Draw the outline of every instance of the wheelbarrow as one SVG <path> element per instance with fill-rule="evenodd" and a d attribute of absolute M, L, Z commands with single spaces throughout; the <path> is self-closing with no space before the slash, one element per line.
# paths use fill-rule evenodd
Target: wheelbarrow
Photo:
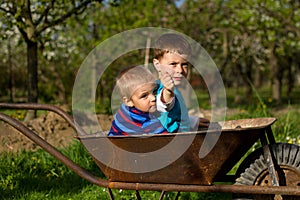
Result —
<path fill-rule="evenodd" d="M 81 177 L 96 185 L 107 188 L 110 199 L 114 199 L 112 189 L 134 190 L 137 199 L 141 199 L 140 190 L 161 191 L 160 199 L 164 199 L 164 193 L 170 191 L 177 192 L 176 200 L 182 192 L 214 192 L 252 195 L 251 198 L 260 199 L 300 199 L 300 147 L 296 145 L 276 142 L 272 132 L 271 125 L 277 120 L 273 118 L 261 118 L 230 120 L 224 122 L 218 140 L 210 152 L 204 157 L 199 157 L 199 151 L 207 134 L 216 135 L 218 130 L 205 130 L 186 133 L 166 134 L 147 136 L 108 137 L 100 133 L 88 134 L 76 126 L 72 117 L 59 107 L 46 104 L 32 104 L 26 103 L 22 104 L 0 103 L 0 109 L 44 110 L 56 113 L 66 120 L 78 133 L 78 138 L 88 151 L 107 179 L 100 178 L 75 163 L 46 141 L 19 121 L 5 114 L 0 113 L 0 119 L 15 128 L 72 170 Z M 188 140 L 192 142 L 177 159 L 155 170 L 142 171 L 130 170 L 135 167 L 135 163 L 141 163 L 148 152 L 156 151 L 175 141 L 179 144 Z M 262 145 L 243 159 L 234 175 L 227 174 L 244 156 L 258 140 Z M 125 152 L 137 153 L 140 157 L 135 157 L 132 162 Z M 109 143 L 121 150 L 116 154 L 115 149 L 107 149 Z M 131 166 L 126 170 L 120 170 L 117 166 Z M 175 152 L 170 150 L 165 155 L 171 155 Z M 152 162 L 156 162 L 155 158 Z"/>

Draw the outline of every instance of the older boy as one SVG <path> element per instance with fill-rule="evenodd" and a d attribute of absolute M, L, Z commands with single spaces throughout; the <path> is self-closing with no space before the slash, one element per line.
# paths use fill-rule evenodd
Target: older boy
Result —
<path fill-rule="evenodd" d="M 160 117 L 158 118 L 164 127 L 170 132 L 183 132 L 192 130 L 196 130 L 200 127 L 209 127 L 209 120 L 203 118 L 199 118 L 193 117 L 188 115 L 188 111 L 186 107 L 185 102 L 180 92 L 177 88 L 187 76 L 189 68 L 189 64 L 188 59 L 191 54 L 191 47 L 189 43 L 182 36 L 177 34 L 169 33 L 161 36 L 156 42 L 154 48 L 154 56 L 153 63 L 159 75 L 160 80 L 159 84 L 158 93 L 162 93 L 157 97 L 158 103 L 157 102 L 158 109 L 161 113 Z M 174 91 L 175 97 L 175 103 L 172 108 L 166 109 L 165 105 L 169 103 L 164 99 L 171 96 Z M 161 80 L 166 80 L 166 77 L 170 77 L 171 81 L 175 84 L 173 90 L 163 89 L 165 82 Z M 163 104 L 160 103 L 159 103 L 160 100 Z"/>

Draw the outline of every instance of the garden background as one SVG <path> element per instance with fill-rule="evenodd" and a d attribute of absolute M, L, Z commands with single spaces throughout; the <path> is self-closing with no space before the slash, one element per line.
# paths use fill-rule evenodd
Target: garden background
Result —
<path fill-rule="evenodd" d="M 103 41 L 114 35 L 130 29 L 145 27 L 162 27 L 178 31 L 194 39 L 208 52 L 218 67 L 225 86 L 227 98 L 227 119 L 235 119 L 261 117 L 277 117 L 277 122 L 272 126 L 276 140 L 300 145 L 299 93 L 300 95 L 300 1 L 276 0 L 225 0 L 180 0 L 156 1 L 114 0 L 94 1 L 28 0 L 20 1 L 2 0 L 0 4 L 0 35 L 1 39 L 0 68 L 0 102 L 36 102 L 57 105 L 71 113 L 72 91 L 77 71 L 89 52 Z M 96 199 L 109 198 L 103 190 L 84 181 L 57 161 L 1 122 L 0 134 L 1 144 L 0 169 L 0 199 Z M 34 113 L 36 117 L 29 115 L 23 111 L 7 111 L 3 111 L 21 120 L 25 120 L 28 125 L 36 129 L 45 130 L 42 134 L 77 162 L 101 176 L 100 172 L 82 147 L 71 137 L 77 135 L 62 120 L 43 112 Z M 147 53 L 146 49 L 140 49 L 120 58 L 110 66 L 97 85 L 97 111 L 101 121 L 108 125 L 111 119 L 110 97 L 114 84 L 114 78 L 121 66 L 144 63 Z M 205 84 L 197 74 L 191 73 L 190 80 L 199 100 L 203 113 L 208 116 L 211 107 Z M 217 194 L 186 194 L 181 199 L 226 199 L 231 197 Z M 131 199 L 130 194 L 125 191 L 113 191 L 124 199 Z M 144 192 L 150 199 L 159 194 Z M 46 127 L 40 129 L 42 123 Z"/>

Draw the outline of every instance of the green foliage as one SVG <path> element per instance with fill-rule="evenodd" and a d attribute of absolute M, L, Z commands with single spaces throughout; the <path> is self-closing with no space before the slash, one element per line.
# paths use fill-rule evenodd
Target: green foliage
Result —
<path fill-rule="evenodd" d="M 177 7 L 173 1 L 133 1 L 129 0 L 115 1 L 105 1 L 101 3 L 92 3 L 88 1 L 55 1 L 52 6 L 48 1 L 41 1 L 31 0 L 30 2 L 33 24 L 38 24 L 33 31 L 35 40 L 39 42 L 39 97 L 41 101 L 51 103 L 55 102 L 71 103 L 72 89 L 78 68 L 90 51 L 101 42 L 114 35 L 123 31 L 140 27 L 162 27 L 177 30 L 189 36 L 200 43 L 210 54 L 220 70 L 224 83 L 227 87 L 246 86 L 250 95 L 252 95 L 247 79 L 253 82 L 255 86 L 269 85 L 274 82 L 283 83 L 288 82 L 290 89 L 294 89 L 296 85 L 296 75 L 299 70 L 297 59 L 300 51 L 299 32 L 299 2 L 290 1 L 256 0 L 247 0 L 242 3 L 238 0 L 223 1 L 211 0 L 196 1 L 190 0 L 185 0 L 181 7 Z M 9 95 L 8 87 L 9 83 L 8 67 L 10 66 L 7 60 L 9 55 L 7 41 L 12 40 L 12 57 L 14 79 L 13 88 L 18 96 L 22 95 L 24 101 L 26 94 L 26 71 L 24 67 L 26 49 L 24 45 L 18 45 L 22 37 L 17 30 L 15 24 L 20 28 L 24 27 L 24 22 L 17 17 L 22 15 L 21 8 L 25 1 L 15 2 L 15 14 L 7 13 L 9 1 L 3 1 L 0 7 L 0 17 L 1 21 L 0 30 L 4 50 L 0 57 L 0 63 L 1 87 L 0 94 L 2 98 Z M 109 93 L 113 87 L 113 78 L 107 76 L 105 81 L 99 82 L 99 93 L 104 94 L 102 102 L 110 98 Z M 122 66 L 127 66 L 136 63 L 137 58 L 131 57 L 122 61 Z M 70 13 L 74 6 L 79 9 L 69 19 L 60 18 L 65 14 Z M 109 74 L 120 69 L 115 65 L 109 67 Z M 107 111 L 108 106 L 104 105 L 103 110 Z M 279 86 L 276 90 L 281 93 Z M 142 58 L 140 64 L 144 60 L 141 52 Z M 12 102 L 19 99 L 11 99 Z M 261 80 L 255 83 L 254 80 Z M 47 16 L 42 17 L 47 12 Z"/>

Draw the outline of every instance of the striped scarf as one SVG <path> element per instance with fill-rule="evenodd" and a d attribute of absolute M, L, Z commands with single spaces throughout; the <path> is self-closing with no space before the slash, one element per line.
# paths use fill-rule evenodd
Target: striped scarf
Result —
<path fill-rule="evenodd" d="M 159 120 L 150 113 L 143 112 L 133 107 L 129 107 L 122 104 L 117 113 L 114 117 L 110 131 L 109 130 L 108 136 L 113 136 L 122 135 L 124 136 L 138 134 L 152 134 L 167 133 L 167 131 L 161 124 Z"/>

